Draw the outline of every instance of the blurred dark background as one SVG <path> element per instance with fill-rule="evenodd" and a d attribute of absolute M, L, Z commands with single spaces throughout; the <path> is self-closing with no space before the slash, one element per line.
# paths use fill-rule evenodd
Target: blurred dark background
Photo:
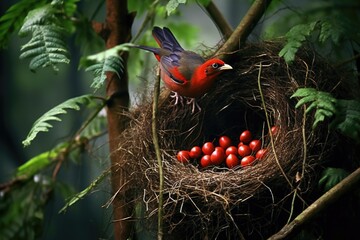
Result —
<path fill-rule="evenodd" d="M 41 69 L 34 73 L 28 69 L 29 60 L 19 60 L 20 47 L 28 41 L 28 37 L 23 39 L 14 34 L 9 40 L 7 48 L 0 51 L 0 184 L 11 179 L 17 167 L 33 157 L 52 148 L 75 132 L 85 117 L 83 113 L 69 111 L 69 114 L 62 116 L 63 122 L 54 122 L 54 127 L 47 133 L 40 133 L 31 145 L 25 149 L 21 143 L 26 137 L 34 121 L 51 108 L 72 97 L 94 92 L 89 87 L 91 83 L 91 75 L 82 70 L 78 71 L 78 64 L 81 54 L 78 46 L 74 44 L 74 39 L 69 40 L 71 63 L 67 65 L 59 65 L 60 71 L 56 74 L 50 69 Z M 112 234 L 111 219 L 111 208 L 103 208 L 111 195 L 106 183 L 100 189 L 85 198 L 72 207 L 64 214 L 57 214 L 64 205 L 64 199 L 56 191 L 47 207 L 45 229 L 43 239 L 111 239 Z M 72 186 L 75 192 L 79 192 L 85 188 L 108 167 L 109 161 L 105 136 L 97 145 L 93 146 L 93 151 L 83 157 L 82 161 L 77 164 L 66 164 L 62 168 L 58 177 L 59 180 Z M 203 44 L 213 47 L 221 40 L 219 32 L 204 11 L 197 5 L 193 3 L 181 7 L 182 16 L 173 16 L 179 20 L 193 24 L 198 28 L 198 39 L 194 40 L 197 44 L 191 47 L 194 51 Z M 215 3 L 226 17 L 233 27 L 237 25 L 247 10 L 251 1 L 243 0 L 216 0 Z M 86 0 L 78 3 L 79 10 L 91 17 L 99 1 Z M 262 21 L 254 32 L 250 39 L 254 41 L 259 40 L 264 23 Z M 142 83 L 137 79 L 130 82 L 130 89 L 134 96 Z M 1 1 L 0 10 L 1 15 L 16 1 Z M 104 5 L 95 19 L 102 21 L 105 13 Z M 141 18 L 136 20 L 134 27 L 134 33 L 141 23 Z M 267 24 L 274 20 L 273 16 L 269 16 L 264 20 L 269 20 Z"/>

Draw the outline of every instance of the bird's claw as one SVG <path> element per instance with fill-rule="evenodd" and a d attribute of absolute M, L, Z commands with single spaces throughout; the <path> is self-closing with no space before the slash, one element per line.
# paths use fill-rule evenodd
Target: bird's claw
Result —
<path fill-rule="evenodd" d="M 184 106 L 184 99 L 186 100 L 186 104 L 188 105 L 192 104 L 192 113 L 194 113 L 197 108 L 200 112 L 201 111 L 201 107 L 198 104 L 195 98 L 192 98 L 184 97 L 180 95 L 176 92 L 172 92 L 172 95 L 171 93 L 170 97 L 175 99 L 175 101 L 174 105 L 181 104 L 181 106 Z"/>

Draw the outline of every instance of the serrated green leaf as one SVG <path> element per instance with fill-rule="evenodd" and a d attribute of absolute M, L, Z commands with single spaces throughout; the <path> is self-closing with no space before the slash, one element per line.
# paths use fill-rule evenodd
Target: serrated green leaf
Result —
<path fill-rule="evenodd" d="M 61 121 L 61 120 L 57 115 L 63 114 L 67 113 L 66 109 L 79 110 L 80 110 L 80 104 L 86 104 L 86 105 L 94 101 L 94 100 L 91 95 L 84 95 L 82 96 L 81 96 L 69 99 L 50 110 L 43 115 L 37 120 L 36 120 L 29 133 L 25 140 L 22 142 L 24 146 L 26 146 L 30 145 L 32 140 L 36 137 L 39 132 L 45 132 L 49 131 L 49 128 L 52 128 L 52 125 L 47 122 L 52 121 Z"/>
<path fill-rule="evenodd" d="M 55 17 L 58 10 L 56 4 L 48 4 L 44 6 L 30 11 L 26 18 L 24 23 L 19 32 L 19 35 L 24 37 L 31 34 L 32 36 L 29 42 L 21 47 L 21 52 L 20 59 L 29 58 L 31 59 L 29 65 L 30 71 L 35 71 L 36 69 L 51 66 L 54 71 L 59 71 L 57 64 L 62 63 L 66 64 L 70 62 L 68 55 L 69 55 L 66 44 L 64 39 L 68 32 L 62 25 L 65 21 L 62 22 Z"/>
<path fill-rule="evenodd" d="M 314 30 L 318 23 L 317 21 L 316 21 L 309 24 L 299 24 L 290 29 L 288 33 L 285 36 L 287 40 L 287 44 L 283 47 L 279 53 L 279 56 L 284 58 L 287 63 L 289 63 L 293 61 L 298 50 L 306 39 Z"/>
<path fill-rule="evenodd" d="M 102 174 L 96 179 L 86 188 L 71 198 L 66 204 L 59 212 L 60 213 L 62 213 L 66 211 L 67 209 L 68 208 L 83 198 L 84 196 L 88 194 L 109 174 L 109 172 L 105 172 Z"/>
<path fill-rule="evenodd" d="M 332 188 L 337 184 L 347 177 L 349 174 L 348 172 L 341 168 L 334 168 L 328 167 L 323 171 L 321 175 L 321 179 L 319 181 L 319 186 L 324 190 L 322 191 L 326 192 Z"/>
<path fill-rule="evenodd" d="M 186 2 L 186 0 L 169 0 L 169 1 L 166 6 L 166 8 L 168 16 L 170 16 L 172 12 L 176 10 L 178 8 L 179 4 L 185 4 Z"/>
<path fill-rule="evenodd" d="M 128 51 L 128 47 L 133 45 L 131 44 L 122 44 L 117 46 L 97 54 L 92 55 L 85 58 L 81 60 L 80 65 L 82 67 L 86 67 L 85 71 L 93 73 L 94 77 L 91 87 L 95 88 L 96 90 L 100 88 L 104 83 L 106 79 L 106 72 L 114 72 L 120 78 L 124 70 L 122 59 L 119 55 L 119 51 Z"/>
<path fill-rule="evenodd" d="M 315 119 L 313 124 L 313 128 L 316 128 L 319 123 L 324 121 L 326 118 L 330 118 L 336 113 L 336 109 L 335 105 L 337 101 L 331 94 L 327 92 L 319 91 L 313 88 L 299 88 L 290 98 L 300 97 L 300 99 L 295 106 L 296 109 L 305 104 L 308 104 L 307 108 L 305 113 L 308 114 L 315 109 Z"/>

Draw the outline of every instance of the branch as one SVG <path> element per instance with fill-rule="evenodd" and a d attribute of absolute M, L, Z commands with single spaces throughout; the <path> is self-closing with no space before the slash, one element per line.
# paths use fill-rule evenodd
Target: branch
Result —
<path fill-rule="evenodd" d="M 220 55 L 220 58 L 226 59 L 227 55 L 239 49 L 242 44 L 244 43 L 263 15 L 267 8 L 270 4 L 272 0 L 255 0 L 253 4 L 250 8 L 237 27 L 228 40 L 224 44 L 214 55 Z"/>
<path fill-rule="evenodd" d="M 158 103 L 160 92 L 160 68 L 158 68 L 157 79 L 154 88 L 153 106 L 152 111 L 153 111 L 152 118 L 152 136 L 159 170 L 159 187 L 158 220 L 158 234 L 157 236 L 158 240 L 162 240 L 163 238 L 163 192 L 164 178 L 163 174 L 162 161 L 160 149 L 158 137 L 157 124 L 157 117 Z"/>
<path fill-rule="evenodd" d="M 224 17 L 215 4 L 211 1 L 206 7 L 207 12 L 209 13 L 211 18 L 214 22 L 219 28 L 225 39 L 228 39 L 231 35 L 233 33 L 233 29 Z"/>
<path fill-rule="evenodd" d="M 301 226 L 313 219 L 318 214 L 325 209 L 330 205 L 335 202 L 347 193 L 356 188 L 359 187 L 360 177 L 360 167 L 351 174 L 323 195 L 312 204 L 299 215 L 290 223 L 284 226 L 280 231 L 269 238 L 268 240 L 274 240 L 285 239 L 290 237 L 290 235 L 293 235 L 299 231 Z"/>

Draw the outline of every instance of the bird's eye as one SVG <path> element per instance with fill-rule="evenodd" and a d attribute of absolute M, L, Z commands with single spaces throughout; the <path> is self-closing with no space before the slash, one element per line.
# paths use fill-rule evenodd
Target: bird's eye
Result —
<path fill-rule="evenodd" d="M 219 67 L 219 64 L 217 63 L 213 63 L 212 66 L 215 70 L 216 69 Z"/>

